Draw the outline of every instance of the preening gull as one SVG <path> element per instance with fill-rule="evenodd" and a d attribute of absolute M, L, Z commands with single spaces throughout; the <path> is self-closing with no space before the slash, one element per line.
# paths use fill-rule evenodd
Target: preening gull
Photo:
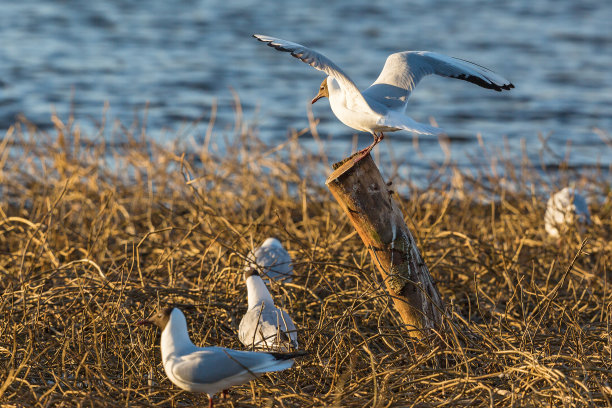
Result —
<path fill-rule="evenodd" d="M 357 87 L 344 71 L 324 55 L 302 45 L 277 38 L 256 34 L 255 38 L 280 51 L 287 52 L 318 70 L 323 71 L 327 76 L 320 85 L 319 92 L 310 103 L 314 103 L 322 97 L 328 97 L 332 111 L 341 122 L 355 130 L 372 133 L 375 142 L 363 151 L 367 153 L 384 137 L 383 132 L 390 132 L 404 130 L 420 134 L 438 134 L 444 132 L 439 128 L 417 122 L 405 115 L 408 99 L 412 91 L 423 77 L 432 74 L 464 80 L 494 91 L 510 90 L 515 87 L 510 81 L 482 66 L 463 60 L 428 51 L 405 51 L 389 55 L 379 76 L 371 86 L 362 92 Z"/>
<path fill-rule="evenodd" d="M 567 187 L 552 195 L 548 200 L 546 212 L 544 217 L 545 225 L 545 229 L 550 236 L 556 238 L 560 237 L 562 231 L 573 225 L 577 227 L 582 225 L 591 223 L 589 209 L 584 197 L 579 194 L 574 188 Z"/>
<path fill-rule="evenodd" d="M 291 282 L 293 275 L 293 267 L 291 258 L 289 254 L 284 248 L 278 239 L 270 237 L 265 240 L 262 245 L 257 248 L 251 253 L 249 253 L 247 262 L 246 269 L 255 269 L 259 271 L 260 276 L 282 282 Z"/>
<path fill-rule="evenodd" d="M 196 347 L 189 338 L 185 316 L 178 308 L 168 307 L 158 311 L 150 318 L 137 323 L 138 325 L 147 324 L 154 324 L 162 330 L 161 339 L 161 352 L 164 369 L 169 379 L 177 386 L 187 391 L 207 393 L 209 398 L 209 408 L 213 407 L 212 396 L 220 391 L 226 391 L 229 387 L 249 382 L 267 372 L 278 371 L 290 368 L 294 362 L 293 358 L 307 354 L 305 352 L 281 353 L 276 353 L 241 351 L 220 347 Z"/>
<path fill-rule="evenodd" d="M 285 311 L 277 308 L 264 282 L 259 275 L 256 269 L 249 268 L 245 270 L 245 278 L 248 294 L 248 308 L 239 325 L 239 339 L 244 345 L 251 347 L 285 351 L 298 348 L 297 331 L 292 319 Z"/>

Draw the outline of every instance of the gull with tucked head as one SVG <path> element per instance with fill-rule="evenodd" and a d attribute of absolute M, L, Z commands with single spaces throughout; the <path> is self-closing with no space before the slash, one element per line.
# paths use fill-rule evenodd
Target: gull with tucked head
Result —
<path fill-rule="evenodd" d="M 554 238 L 558 238 L 572 227 L 583 230 L 585 226 L 591 224 L 590 212 L 585 198 L 572 187 L 567 187 L 553 194 L 552 194 L 548 201 L 544 219 L 545 225 L 545 229 L 549 235 Z"/>
<path fill-rule="evenodd" d="M 291 257 L 279 240 L 273 237 L 269 237 L 258 247 L 248 254 L 245 270 L 254 269 L 258 271 L 261 277 L 280 282 L 292 282 L 294 272 Z"/>
<path fill-rule="evenodd" d="M 331 108 L 336 117 L 344 124 L 359 131 L 370 132 L 375 139 L 361 157 L 365 157 L 373 147 L 383 139 L 384 133 L 404 130 L 420 134 L 438 134 L 444 132 L 439 128 L 417 122 L 405 115 L 408 99 L 412 91 L 424 76 L 434 74 L 464 80 L 494 91 L 510 90 L 515 87 L 510 81 L 482 66 L 463 60 L 427 51 L 405 51 L 389 55 L 379 76 L 373 84 L 362 92 L 342 69 L 324 55 L 302 45 L 277 38 L 256 34 L 255 38 L 280 51 L 286 52 L 328 75 L 320 86 L 319 91 L 312 103 L 324 97 L 329 98 Z"/>

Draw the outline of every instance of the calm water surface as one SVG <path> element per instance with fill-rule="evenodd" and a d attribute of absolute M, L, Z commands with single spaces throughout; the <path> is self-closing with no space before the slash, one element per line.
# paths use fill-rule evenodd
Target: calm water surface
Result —
<path fill-rule="evenodd" d="M 324 75 L 291 57 L 267 47 L 250 37 L 254 33 L 268 34 L 315 47 L 341 66 L 362 89 L 376 78 L 388 53 L 406 50 L 431 50 L 474 61 L 508 77 L 517 87 L 510 92 L 496 93 L 462 81 L 430 76 L 413 93 L 407 113 L 416 120 L 427 122 L 431 116 L 449 133 L 453 161 L 469 167 L 474 156 L 478 157 L 478 132 L 490 149 L 506 144 L 517 152 L 522 138 L 531 157 L 537 159 L 542 146 L 537 134 L 548 137 L 548 145 L 562 157 L 571 142 L 570 164 L 579 167 L 612 162 L 612 150 L 593 129 L 612 130 L 612 1 L 541 0 L 512 2 L 387 0 L 376 4 L 370 0 L 310 1 L 183 1 L 151 0 L 140 2 L 114 0 L 101 2 L 29 0 L 3 3 L 0 18 L 0 129 L 6 129 L 21 112 L 42 128 L 49 127 L 52 110 L 66 119 L 73 101 L 75 115 L 81 127 L 95 135 L 96 122 L 102 119 L 104 102 L 111 104 L 106 119 L 117 119 L 129 125 L 148 103 L 148 133 L 160 140 L 173 139 L 181 132 L 197 141 L 202 140 L 213 103 L 218 103 L 217 133 L 231 135 L 234 118 L 231 88 L 240 95 L 246 119 L 257 124 L 260 137 L 272 143 L 286 139 L 288 129 L 308 127 L 307 108 Z M 394 156 L 417 169 L 442 162 L 445 157 L 436 138 L 421 137 L 420 144 L 424 157 L 415 156 L 410 134 L 395 132 L 381 148 L 381 155 L 388 155 L 392 143 Z M 339 159 L 351 151 L 354 131 L 335 120 L 325 99 L 313 106 L 314 115 L 321 120 L 318 129 L 330 158 Z M 307 134 L 300 141 L 309 150 L 318 147 Z M 369 144 L 370 136 L 361 134 L 359 147 Z M 200 117 L 203 123 L 191 129 L 187 125 Z M 548 154 L 544 161 L 553 164 L 558 160 Z"/>

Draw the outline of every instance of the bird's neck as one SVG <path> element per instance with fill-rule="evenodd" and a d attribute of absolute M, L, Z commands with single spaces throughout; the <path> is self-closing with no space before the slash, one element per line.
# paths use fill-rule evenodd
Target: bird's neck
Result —
<path fill-rule="evenodd" d="M 264 282 L 261 277 L 256 275 L 251 275 L 246 281 L 247 290 L 248 294 L 248 308 L 249 310 L 259 305 L 263 302 L 266 306 L 273 306 L 274 304 L 273 300 Z"/>
<path fill-rule="evenodd" d="M 183 313 L 177 314 L 173 313 L 168 322 L 161 335 L 161 347 L 162 359 L 164 363 L 170 358 L 174 356 L 190 352 L 197 348 L 190 339 L 187 328 L 187 324 Z"/>

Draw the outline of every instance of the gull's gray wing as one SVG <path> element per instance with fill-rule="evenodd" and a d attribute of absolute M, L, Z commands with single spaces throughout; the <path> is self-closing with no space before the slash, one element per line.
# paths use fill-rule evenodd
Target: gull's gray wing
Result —
<path fill-rule="evenodd" d="M 334 63 L 329 58 L 318 52 L 299 44 L 276 38 L 263 35 L 255 34 L 253 37 L 280 51 L 288 52 L 293 56 L 334 78 L 338 81 L 347 98 L 347 108 L 358 111 L 369 108 L 368 104 L 354 82 Z"/>
<path fill-rule="evenodd" d="M 412 91 L 423 77 L 433 74 L 468 81 L 485 88 L 498 91 L 509 90 L 515 87 L 510 81 L 482 66 L 463 60 L 427 51 L 407 51 L 393 54 L 388 57 L 382 71 L 376 81 L 362 93 L 365 97 L 370 97 L 392 109 L 403 110 Z"/>
<path fill-rule="evenodd" d="M 266 308 L 261 306 L 248 310 L 241 320 L 239 327 L 239 340 L 246 346 L 264 347 L 265 346 L 272 348 L 283 345 L 283 343 L 290 343 L 292 347 L 297 349 L 298 345 L 297 340 L 297 331 L 292 319 L 285 311 L 275 308 Z"/>
<path fill-rule="evenodd" d="M 272 346 L 278 334 L 277 317 L 276 308 L 271 309 L 264 308 L 263 310 L 259 307 L 248 310 L 243 317 L 239 326 L 239 339 L 245 346 L 249 347 L 253 346 L 260 347 L 267 345 Z"/>
<path fill-rule="evenodd" d="M 295 349 L 298 349 L 297 329 L 292 319 L 285 310 L 278 310 L 282 314 L 281 318 L 284 325 L 284 333 L 288 338 L 289 342 L 292 344 Z"/>
<path fill-rule="evenodd" d="M 251 373 L 258 374 L 270 371 L 278 371 L 291 367 L 293 360 L 277 360 L 272 354 L 261 352 L 240 351 L 219 347 L 207 347 L 183 356 L 175 361 L 172 367 L 172 374 L 180 380 L 187 383 L 211 384 L 238 376 L 247 376 Z"/>

